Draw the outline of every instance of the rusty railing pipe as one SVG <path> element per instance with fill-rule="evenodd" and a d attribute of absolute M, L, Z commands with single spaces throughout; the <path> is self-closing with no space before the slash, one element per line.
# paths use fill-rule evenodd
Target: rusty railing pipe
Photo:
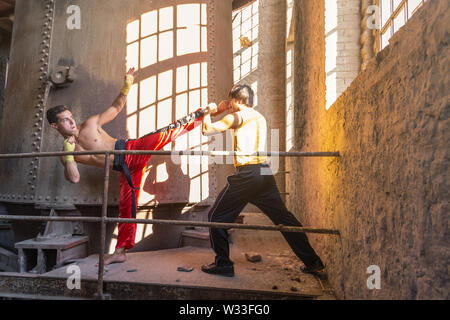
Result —
<path fill-rule="evenodd" d="M 74 221 L 94 223 L 98 223 L 103 221 L 106 223 L 132 223 L 153 224 L 168 225 L 191 226 L 198 227 L 243 229 L 288 232 L 300 232 L 307 233 L 330 234 L 340 235 L 338 230 L 321 228 L 302 227 L 278 225 L 241 224 L 233 223 L 204 222 L 200 221 L 174 220 L 152 219 L 117 218 L 106 217 L 104 220 L 100 217 L 69 217 L 47 216 L 30 216 L 8 215 L 0 215 L 0 220 L 23 221 Z"/>
<path fill-rule="evenodd" d="M 142 150 L 98 150 L 96 151 L 81 151 L 63 152 L 65 151 L 53 152 L 27 153 L 11 154 L 0 154 L 0 159 L 17 158 L 51 157 L 65 156 L 70 155 L 84 155 L 115 154 L 146 155 L 166 155 L 181 156 L 185 155 L 196 156 L 232 156 L 236 155 L 241 156 L 268 156 L 291 157 L 340 157 L 339 152 L 258 152 L 250 154 L 249 153 L 230 151 L 200 151 L 186 150 L 182 151 Z"/>
<path fill-rule="evenodd" d="M 109 161 L 110 163 L 109 153 L 106 153 L 105 156 L 104 179 L 104 188 L 102 208 L 101 225 L 101 241 L 99 257 L 98 270 L 98 282 L 97 293 L 99 299 L 103 299 L 103 286 L 104 264 L 104 258 L 106 243 L 106 226 L 107 208 L 108 202 L 109 180 Z"/>
<path fill-rule="evenodd" d="M 193 226 L 201 226 L 213 228 L 228 228 L 262 230 L 271 230 L 283 232 L 294 232 L 331 234 L 335 234 L 339 235 L 339 231 L 335 230 L 277 225 L 276 226 L 262 225 L 250 225 L 231 223 L 221 223 L 201 222 L 148 219 L 107 218 L 107 213 L 109 182 L 110 156 L 112 154 L 149 155 L 173 155 L 177 156 L 186 155 L 211 156 L 249 155 L 264 156 L 301 157 L 340 157 L 339 152 L 258 152 L 251 154 L 239 152 L 227 151 L 183 151 L 127 150 L 107 150 L 103 151 L 89 151 L 55 152 L 25 153 L 17 154 L 0 154 L 0 159 L 46 157 L 53 157 L 69 155 L 86 155 L 105 154 L 104 181 L 102 211 L 101 218 L 91 217 L 54 217 L 22 216 L 0 215 L 0 220 L 53 221 L 74 221 L 97 222 L 101 222 L 101 241 L 98 268 L 97 298 L 104 299 L 103 285 L 104 265 L 104 258 L 106 243 L 106 223 L 130 223 L 163 224 Z"/>

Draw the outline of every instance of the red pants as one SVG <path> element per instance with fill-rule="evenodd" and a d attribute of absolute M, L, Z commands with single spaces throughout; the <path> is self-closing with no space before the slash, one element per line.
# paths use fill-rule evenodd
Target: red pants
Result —
<path fill-rule="evenodd" d="M 175 140 L 176 138 L 193 129 L 202 123 L 202 118 L 199 118 L 194 121 L 189 122 L 179 127 L 163 132 L 145 136 L 141 138 L 133 140 L 126 141 L 126 150 L 159 150 L 169 143 Z M 125 162 L 129 169 L 132 177 L 133 185 L 139 189 L 142 179 L 147 163 L 152 155 L 125 155 Z M 131 209 L 132 202 L 131 197 L 131 189 L 123 172 L 120 179 L 120 187 L 119 218 L 132 218 Z M 118 228 L 118 236 L 116 249 L 123 247 L 128 250 L 134 246 L 135 242 L 136 224 L 128 223 L 119 223 Z M 136 206 L 139 200 L 140 190 L 135 190 Z"/>

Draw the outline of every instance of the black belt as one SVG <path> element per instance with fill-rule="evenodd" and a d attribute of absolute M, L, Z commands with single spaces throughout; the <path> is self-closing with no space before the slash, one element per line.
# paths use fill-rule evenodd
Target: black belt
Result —
<path fill-rule="evenodd" d="M 135 190 L 139 190 L 139 188 L 134 187 L 130 171 L 128 167 L 125 162 L 125 154 L 115 154 L 114 159 L 113 170 L 121 172 L 122 170 L 124 174 L 131 189 L 132 195 L 132 204 L 131 209 L 133 218 L 136 218 L 136 207 L 137 207 L 135 194 Z M 126 150 L 126 140 L 117 140 L 115 144 L 115 150 Z"/>
<path fill-rule="evenodd" d="M 249 164 L 237 166 L 235 167 L 236 171 L 239 171 L 247 169 L 253 169 L 263 167 L 269 167 L 269 164 L 266 162 L 262 162 L 264 163 L 256 164 Z"/>

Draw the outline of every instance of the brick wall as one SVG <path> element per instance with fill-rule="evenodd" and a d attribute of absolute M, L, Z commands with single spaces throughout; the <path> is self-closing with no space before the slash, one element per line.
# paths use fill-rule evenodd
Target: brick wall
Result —
<path fill-rule="evenodd" d="M 375 57 L 327 111 L 325 105 L 324 20 L 324 8 L 318 3 L 307 0 L 298 0 L 296 11 L 295 60 L 295 151 L 341 151 L 340 159 L 318 158 L 290 160 L 291 176 L 297 183 L 290 185 L 289 206 L 306 226 L 335 228 L 341 231 L 341 237 L 322 235 L 309 235 L 311 242 L 327 264 L 330 281 L 339 298 L 348 299 L 449 299 L 448 283 L 449 237 L 448 229 L 449 193 L 448 187 L 450 111 L 449 99 L 450 75 L 445 71 L 450 69 L 449 34 L 450 2 L 444 0 L 428 1 L 391 40 L 391 44 Z M 367 269 L 372 264 L 380 267 L 381 289 L 369 290 L 367 286 Z"/>
<path fill-rule="evenodd" d="M 325 37 L 326 45 L 325 49 L 326 65 L 329 66 L 327 73 L 327 91 L 333 91 L 333 93 L 328 92 L 327 99 L 327 106 L 331 105 L 340 94 L 347 88 L 357 75 L 360 70 L 360 39 L 361 29 L 360 8 L 361 4 L 360 0 L 325 0 Z"/>

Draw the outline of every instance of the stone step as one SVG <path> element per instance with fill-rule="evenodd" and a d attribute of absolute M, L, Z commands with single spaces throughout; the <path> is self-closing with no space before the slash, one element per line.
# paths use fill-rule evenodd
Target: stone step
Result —
<path fill-rule="evenodd" d="M 0 271 L 15 272 L 19 271 L 18 257 L 16 254 L 1 247 L 0 248 Z"/>
<path fill-rule="evenodd" d="M 193 229 L 188 229 L 182 232 L 181 234 L 180 243 L 179 247 L 184 247 L 188 246 L 197 247 L 204 247 L 206 248 L 211 247 L 209 237 L 209 229 L 205 228 L 195 228 Z"/>

